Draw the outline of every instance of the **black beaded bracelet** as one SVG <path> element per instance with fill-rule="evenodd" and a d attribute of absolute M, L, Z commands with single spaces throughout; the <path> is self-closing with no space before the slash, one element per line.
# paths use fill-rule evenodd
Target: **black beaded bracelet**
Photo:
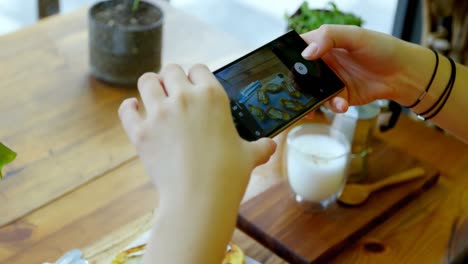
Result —
<path fill-rule="evenodd" d="M 436 74 L 438 68 L 439 62 L 439 58 L 438 54 L 435 50 L 431 49 L 434 52 L 436 59 L 435 67 L 429 82 L 425 90 L 418 98 L 414 103 L 408 106 L 403 106 L 407 108 L 412 108 L 419 104 L 428 92 L 432 84 Z"/>
<path fill-rule="evenodd" d="M 451 66 L 451 74 L 450 79 L 447 85 L 446 90 L 448 89 L 448 91 L 443 100 L 441 105 L 437 108 L 435 112 L 430 115 L 426 117 L 424 117 L 424 120 L 428 120 L 432 118 L 438 114 L 444 106 L 450 96 L 452 90 L 455 82 L 456 76 L 456 66 L 454 60 L 449 57 L 447 58 L 449 59 Z M 444 89 L 444 93 L 445 95 L 445 91 Z"/>
<path fill-rule="evenodd" d="M 450 86 L 451 81 L 453 73 L 453 69 L 451 69 L 452 71 L 448 82 L 443 92 L 432 106 L 428 109 L 418 114 L 418 118 L 425 120 L 424 115 L 426 115 L 434 110 L 441 101 L 445 96 L 448 91 L 448 89 Z M 450 62 L 450 58 L 447 57 L 449 60 Z"/>

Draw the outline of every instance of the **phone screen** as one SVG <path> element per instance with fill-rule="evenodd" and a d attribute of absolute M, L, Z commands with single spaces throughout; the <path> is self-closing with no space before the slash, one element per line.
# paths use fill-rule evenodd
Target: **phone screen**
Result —
<path fill-rule="evenodd" d="M 308 61 L 300 55 L 307 45 L 303 39 L 293 30 L 284 35 L 244 56 L 214 72 L 226 91 L 230 99 L 233 118 L 240 135 L 247 140 L 255 140 L 262 137 L 274 136 L 295 121 L 317 107 L 327 99 L 337 93 L 344 87 L 343 83 L 329 67 L 322 60 Z"/>

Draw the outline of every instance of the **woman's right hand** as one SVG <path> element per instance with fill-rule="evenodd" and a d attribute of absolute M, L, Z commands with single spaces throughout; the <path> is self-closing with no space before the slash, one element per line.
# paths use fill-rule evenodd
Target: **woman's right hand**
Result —
<path fill-rule="evenodd" d="M 385 99 L 398 100 L 403 104 L 411 104 L 419 95 L 418 89 L 410 89 L 415 83 L 419 84 L 427 82 L 434 67 L 434 58 L 431 51 L 422 47 L 408 43 L 388 35 L 354 26 L 340 25 L 323 25 L 319 29 L 303 34 L 302 38 L 309 44 L 302 54 L 306 59 L 311 60 L 321 58 L 335 71 L 346 84 L 345 91 L 327 102 L 327 106 L 336 112 L 345 112 L 349 105 L 358 105 L 365 104 L 377 99 Z M 420 72 L 408 79 L 408 73 L 415 70 L 410 68 L 414 62 L 420 63 Z M 408 93 L 401 97 L 402 91 Z M 405 87 L 409 89 L 401 89 Z"/>

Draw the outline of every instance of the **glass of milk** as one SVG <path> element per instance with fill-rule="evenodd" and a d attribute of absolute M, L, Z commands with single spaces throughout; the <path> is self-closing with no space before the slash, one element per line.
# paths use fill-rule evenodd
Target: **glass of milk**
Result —
<path fill-rule="evenodd" d="M 371 152 L 371 141 L 372 135 L 377 128 L 378 120 L 381 109 L 380 105 L 376 101 L 368 104 L 359 106 L 349 106 L 347 113 L 337 114 L 323 106 L 319 107 L 325 115 L 331 126 L 332 127 L 343 132 L 351 143 L 351 157 L 350 162 L 348 182 L 361 182 L 365 180 L 368 174 L 368 159 Z"/>
<path fill-rule="evenodd" d="M 340 131 L 327 125 L 317 124 L 303 124 L 292 129 L 288 134 L 287 138 L 286 155 L 284 155 L 285 169 L 291 189 L 294 193 L 296 201 L 310 205 L 314 208 L 325 209 L 339 197 L 344 187 L 347 178 L 350 153 L 350 143 L 346 136 Z"/>

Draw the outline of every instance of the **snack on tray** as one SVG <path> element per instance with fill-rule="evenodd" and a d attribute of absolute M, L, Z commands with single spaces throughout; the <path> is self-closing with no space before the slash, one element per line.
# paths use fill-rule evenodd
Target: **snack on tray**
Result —
<path fill-rule="evenodd" d="M 136 264 L 141 263 L 142 258 L 146 244 L 143 244 L 123 251 L 116 256 L 111 262 L 111 264 Z"/>
<path fill-rule="evenodd" d="M 304 107 L 299 101 L 291 99 L 281 98 L 280 101 L 280 105 L 289 110 L 296 112 L 301 111 Z"/>
<path fill-rule="evenodd" d="M 284 81 L 283 84 L 283 86 L 287 93 L 291 96 L 296 98 L 300 98 L 301 95 L 299 91 L 295 89 L 292 85 L 288 84 L 287 85 Z"/>
<path fill-rule="evenodd" d="M 280 120 L 287 121 L 291 119 L 291 118 L 290 114 L 280 109 L 273 107 L 269 107 L 266 112 L 269 117 L 275 120 Z"/>
<path fill-rule="evenodd" d="M 269 102 L 269 98 L 266 92 L 262 89 L 258 89 L 257 92 L 257 100 L 265 105 L 267 105 Z"/>
<path fill-rule="evenodd" d="M 232 243 L 229 243 L 225 256 L 223 260 L 222 264 L 245 264 L 245 256 L 242 250 L 236 245 Z"/>
<path fill-rule="evenodd" d="M 253 105 L 249 105 L 248 107 L 250 112 L 258 119 L 262 121 L 265 119 L 265 115 L 262 109 L 259 107 Z"/>
<path fill-rule="evenodd" d="M 267 84 L 265 89 L 267 90 L 265 91 L 272 93 L 276 93 L 280 92 L 283 88 L 282 85 L 277 84 L 273 83 L 268 83 L 270 84 Z"/>
<path fill-rule="evenodd" d="M 111 264 L 137 264 L 141 263 L 142 258 L 146 244 L 144 244 L 139 246 L 128 249 L 118 254 L 111 262 Z M 222 264 L 245 264 L 245 257 L 243 251 L 236 245 L 232 243 L 229 243 L 225 256 L 223 260 Z"/>

